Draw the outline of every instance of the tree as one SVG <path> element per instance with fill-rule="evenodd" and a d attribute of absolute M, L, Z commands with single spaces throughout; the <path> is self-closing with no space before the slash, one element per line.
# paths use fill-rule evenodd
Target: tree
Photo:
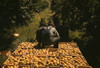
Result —
<path fill-rule="evenodd" d="M 98 54 L 99 51 L 100 53 L 99 49 L 100 47 L 97 45 L 100 44 L 100 38 L 99 34 L 100 36 L 99 30 L 100 32 L 100 26 L 99 22 L 100 16 L 99 10 L 100 12 L 100 1 L 98 0 L 52 0 L 51 8 L 54 13 L 55 11 L 55 15 L 53 17 L 56 27 L 57 27 L 62 39 L 62 41 L 68 41 L 64 39 L 64 38 L 68 39 L 66 38 L 69 37 L 69 33 L 68 31 L 69 29 L 73 31 L 77 31 L 76 30 L 80 32 L 82 32 L 85 34 L 82 34 L 82 38 L 77 40 L 81 41 L 76 43 L 79 43 L 83 45 L 78 45 L 83 48 L 84 46 L 83 52 L 90 64 L 95 68 L 99 68 L 99 63 L 96 64 L 98 65 L 93 65 L 95 64 L 97 59 L 96 57 L 99 57 L 100 58 L 100 56 Z M 91 58 L 89 57 L 94 56 Z M 67 40 L 71 41 L 69 39 Z M 59 30 L 60 28 L 60 32 Z M 98 62 L 100 62 L 99 60 Z M 93 51 L 94 50 L 96 51 Z M 89 54 L 86 54 L 87 53 Z"/>
<path fill-rule="evenodd" d="M 5 47 L 0 47 L 1 48 L 0 50 L 4 50 L 2 49 L 7 50 L 5 49 L 9 48 L 9 46 L 13 41 L 14 40 L 13 36 L 12 36 L 15 31 L 15 29 L 16 29 L 21 26 L 22 28 L 24 24 L 25 25 L 27 26 L 29 23 L 31 18 L 35 16 L 34 15 L 33 12 L 37 12 L 36 10 L 38 10 L 38 12 L 43 11 L 44 9 L 48 7 L 48 3 L 47 1 L 37 0 L 0 0 L 0 39 L 1 37 L 0 41 L 1 45 Z"/>

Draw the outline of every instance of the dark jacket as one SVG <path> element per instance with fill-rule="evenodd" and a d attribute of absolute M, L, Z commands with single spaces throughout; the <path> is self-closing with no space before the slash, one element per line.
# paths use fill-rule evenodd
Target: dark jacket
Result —
<path fill-rule="evenodd" d="M 45 27 L 43 26 L 41 27 L 39 27 L 36 33 L 36 38 L 38 42 L 42 42 L 42 33 L 45 29 Z"/>

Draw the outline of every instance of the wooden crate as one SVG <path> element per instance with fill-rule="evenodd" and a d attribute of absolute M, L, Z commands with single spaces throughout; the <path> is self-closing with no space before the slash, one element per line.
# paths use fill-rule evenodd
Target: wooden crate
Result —
<path fill-rule="evenodd" d="M 70 55 L 69 50 L 70 49 L 61 49 L 63 48 L 59 49 L 59 56 L 65 55 L 68 56 Z"/>
<path fill-rule="evenodd" d="M 9 55 L 7 60 L 2 64 L 7 65 L 18 65 L 20 60 L 20 57 L 19 56 L 15 56 Z M 14 60 L 12 61 L 9 60 Z"/>
<path fill-rule="evenodd" d="M 60 66 L 59 56 L 48 56 L 47 59 L 47 67 L 51 68 L 55 67 L 53 68 L 59 68 Z"/>
<path fill-rule="evenodd" d="M 77 45 L 77 43 L 73 42 L 72 42 L 59 42 L 59 48 L 67 49 L 71 49 L 79 47 Z"/>
<path fill-rule="evenodd" d="M 60 67 L 63 68 L 74 68 L 75 67 L 74 63 L 73 58 L 72 56 L 60 56 Z"/>
<path fill-rule="evenodd" d="M 31 68 L 31 65 L 19 65 L 19 68 Z"/>
<path fill-rule="evenodd" d="M 47 56 L 48 52 L 48 49 L 33 49 L 32 52 L 33 55 L 38 56 Z"/>
<path fill-rule="evenodd" d="M 9 51 L 6 53 L 6 57 L 7 56 L 11 55 L 11 51 Z"/>
<path fill-rule="evenodd" d="M 16 55 L 25 55 L 26 54 L 26 50 L 28 49 L 24 49 L 20 48 L 16 50 L 11 54 Z"/>
<path fill-rule="evenodd" d="M 60 66 L 50 66 L 52 67 L 48 67 L 51 68 L 60 68 Z"/>
<path fill-rule="evenodd" d="M 32 56 L 31 59 L 32 65 L 36 68 L 45 68 L 46 66 L 47 60 L 47 56 Z"/>
<path fill-rule="evenodd" d="M 75 67 L 80 66 L 88 66 L 89 65 L 83 56 L 73 56 L 73 59 Z"/>
<path fill-rule="evenodd" d="M 57 48 L 49 48 L 48 50 L 48 54 L 46 55 L 51 56 L 59 56 L 59 49 Z"/>
<path fill-rule="evenodd" d="M 45 66 L 40 66 L 38 67 L 33 67 L 36 68 L 48 68 Z"/>
<path fill-rule="evenodd" d="M 5 65 L 1 68 L 19 68 L 19 66 L 17 65 Z"/>
<path fill-rule="evenodd" d="M 79 66 L 76 68 L 93 68 L 90 66 Z"/>
<path fill-rule="evenodd" d="M 31 63 L 31 56 L 29 55 L 22 55 L 19 62 L 20 65 L 30 65 Z"/>
<path fill-rule="evenodd" d="M 58 47 L 59 48 L 67 49 L 67 44 L 66 46 L 67 42 L 59 42 Z"/>
<path fill-rule="evenodd" d="M 81 56 L 82 54 L 80 50 L 78 49 L 80 48 L 75 48 L 71 49 L 67 49 L 69 50 L 69 54 L 72 56 Z"/>

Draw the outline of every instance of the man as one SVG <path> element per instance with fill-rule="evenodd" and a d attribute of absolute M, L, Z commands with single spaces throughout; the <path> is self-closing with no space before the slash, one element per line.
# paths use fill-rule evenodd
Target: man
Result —
<path fill-rule="evenodd" d="M 58 48 L 58 42 L 60 39 L 60 38 L 59 34 L 55 28 L 54 24 L 52 20 L 50 20 L 48 24 L 48 28 L 47 26 L 43 32 L 42 37 L 42 42 L 43 46 L 48 45 L 54 44 L 54 48 Z"/>
<path fill-rule="evenodd" d="M 42 31 L 44 31 L 46 26 L 45 19 L 43 18 L 42 17 L 39 28 L 37 30 L 36 34 L 36 38 L 38 42 L 38 48 L 41 48 L 42 42 Z"/>

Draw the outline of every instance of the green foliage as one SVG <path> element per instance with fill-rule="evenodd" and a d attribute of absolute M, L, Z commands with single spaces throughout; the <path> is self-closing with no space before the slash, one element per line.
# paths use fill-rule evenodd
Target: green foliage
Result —
<path fill-rule="evenodd" d="M 59 32 L 62 37 L 63 41 L 65 40 L 64 38 L 68 39 L 69 41 L 71 40 L 67 38 L 69 37 L 74 40 L 77 41 L 82 49 L 82 50 L 84 53 L 88 58 L 89 63 L 94 67 L 92 68 L 100 68 L 100 67 L 99 63 L 95 62 L 97 61 L 97 57 L 100 57 L 98 54 L 99 54 L 99 49 L 100 47 L 98 46 L 100 43 L 100 19 L 99 21 L 100 17 L 100 1 L 98 0 L 52 0 L 51 8 L 54 13 L 55 11 L 55 16 L 54 14 L 53 18 L 55 22 L 56 27 L 57 27 Z M 79 32 L 77 33 L 76 31 L 77 31 Z M 81 34 L 77 34 L 80 33 L 82 34 L 80 35 Z M 92 58 L 90 57 L 93 56 Z M 95 64 L 96 63 L 98 64 Z"/>
<path fill-rule="evenodd" d="M 37 1 L 39 2 L 32 4 L 36 7 L 33 8 L 35 12 L 39 12 L 38 13 L 42 11 L 49 6 L 49 3 L 48 2 L 44 0 L 45 1 L 39 0 Z"/>
<path fill-rule="evenodd" d="M 1 39 L 0 40 L 0 44 L 3 46 L 0 46 L 0 50 L 7 50 L 5 49 L 9 48 L 9 46 L 15 38 L 13 37 L 13 33 L 15 33 L 16 29 L 19 27 L 23 27 L 24 25 L 28 26 L 29 23 L 33 21 L 32 20 L 31 18 L 34 18 L 34 16 L 33 12 L 36 12 L 36 9 L 40 10 L 38 12 L 42 11 L 46 8 L 48 7 L 48 3 L 47 1 L 37 0 L 1 0 L 0 3 L 0 35 Z"/>
<path fill-rule="evenodd" d="M 54 24 L 59 24 L 59 23 L 68 28 L 69 29 L 74 30 L 72 31 L 78 30 L 82 32 L 85 32 L 85 35 L 89 36 L 90 35 L 94 33 L 95 30 L 98 30 L 94 27 L 96 26 L 94 25 L 99 26 L 99 24 L 97 24 L 99 18 L 98 15 L 100 15 L 100 14 L 97 13 L 100 11 L 99 8 L 100 8 L 99 1 L 95 0 L 95 1 L 90 0 L 86 1 L 88 0 L 82 0 L 84 1 L 78 0 L 79 1 L 75 0 L 71 0 L 73 1 L 67 0 L 52 0 L 52 2 L 51 9 L 55 12 L 54 19 L 56 23 Z M 93 36 L 95 35 L 91 35 Z"/>
<path fill-rule="evenodd" d="M 70 40 L 73 40 L 77 38 L 77 39 L 81 40 L 82 38 L 82 36 L 84 33 L 77 31 L 73 31 L 69 30 L 69 36 Z"/>

